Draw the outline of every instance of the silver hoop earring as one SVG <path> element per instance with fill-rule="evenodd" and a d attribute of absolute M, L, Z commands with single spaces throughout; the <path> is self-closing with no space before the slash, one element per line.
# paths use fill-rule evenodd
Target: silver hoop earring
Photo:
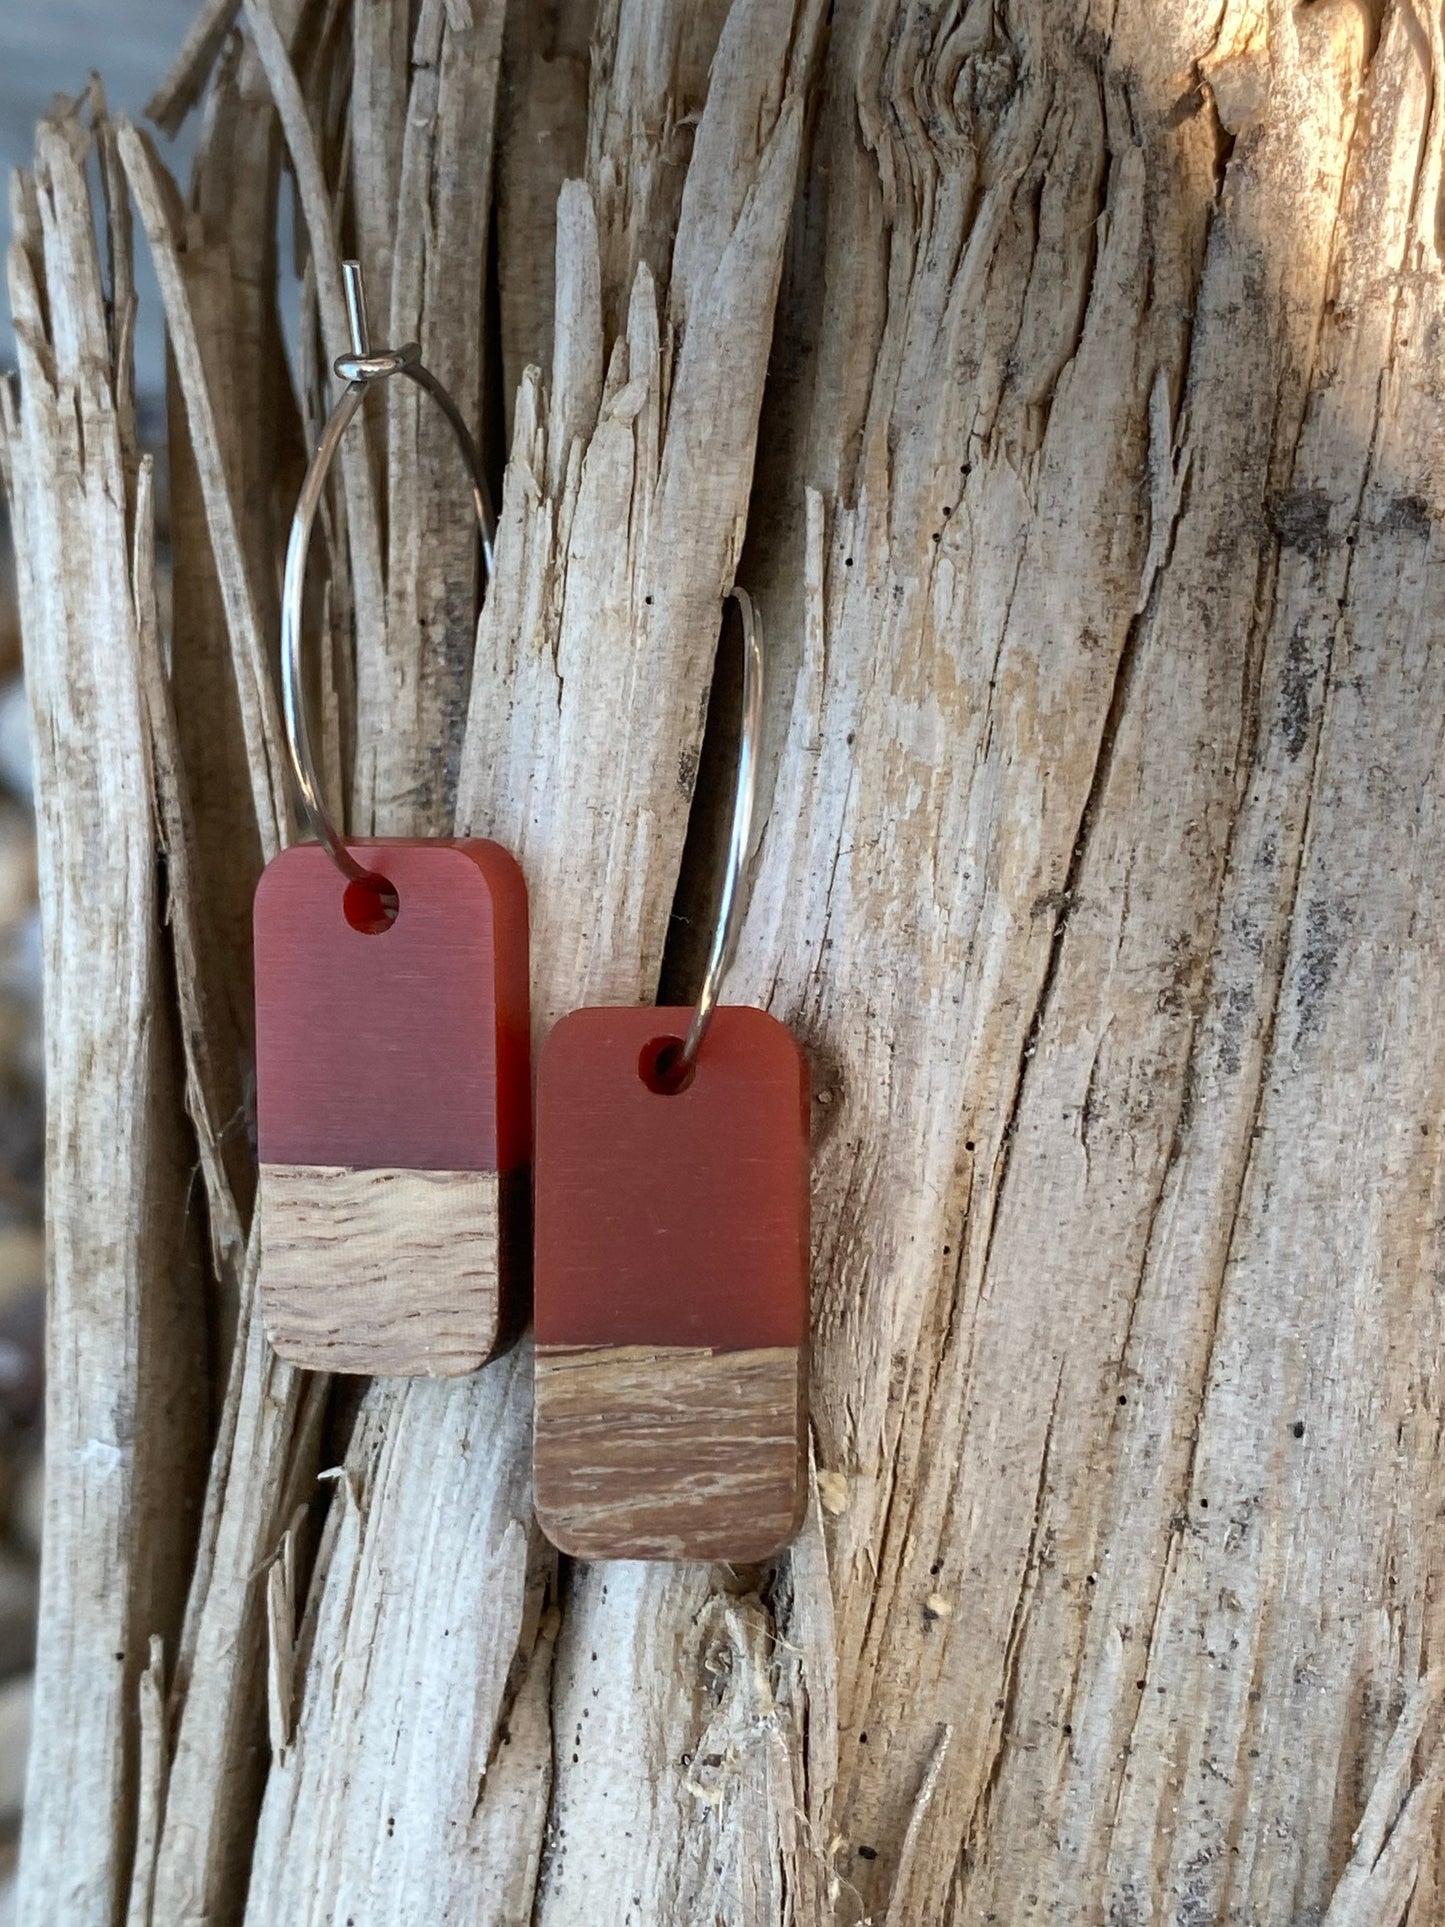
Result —
<path fill-rule="evenodd" d="M 764 667 L 759 624 L 747 595 L 734 590 L 743 625 L 743 721 L 728 860 L 710 956 L 696 1007 L 575 1010 L 553 1029 L 539 1058 L 536 1162 L 534 1500 L 543 1529 L 559 1548 L 582 1558 L 690 1558 L 750 1563 L 772 1555 L 798 1528 L 805 1490 L 809 1249 L 808 1072 L 800 1049 L 784 1025 L 761 1010 L 717 1002 L 735 944 L 757 775 Z"/>
<path fill-rule="evenodd" d="M 448 421 L 467 466 L 480 537 L 485 583 L 490 585 L 494 563 L 495 516 L 476 444 L 449 392 L 422 362 L 416 343 L 377 352 L 371 351 L 363 281 L 359 263 L 348 260 L 342 269 L 352 351 L 336 359 L 333 371 L 347 384 L 327 419 L 303 481 L 292 520 L 284 571 L 281 616 L 281 662 L 283 709 L 291 769 L 302 813 L 315 836 L 347 878 L 362 881 L 367 874 L 352 858 L 325 805 L 310 739 L 301 656 L 305 572 L 314 522 L 330 468 L 344 434 L 360 410 L 369 389 L 399 374 L 414 383 L 434 400 Z"/>
<path fill-rule="evenodd" d="M 270 1341 L 285 1359 L 315 1369 L 383 1375 L 451 1376 L 476 1370 L 525 1320 L 530 1098 L 527 900 L 520 866 L 500 844 L 480 839 L 346 839 L 323 801 L 308 732 L 301 663 L 303 584 L 311 531 L 331 461 L 369 386 L 399 374 L 417 383 L 443 408 L 467 463 L 489 579 L 494 523 L 476 446 L 452 398 L 420 360 L 416 347 L 371 351 L 360 274 L 354 263 L 345 270 L 352 350 L 334 364 L 346 387 L 327 420 L 301 489 L 288 542 L 282 606 L 282 680 L 288 747 L 302 813 L 318 840 L 288 847 L 265 868 L 254 905 L 261 1306 Z"/>

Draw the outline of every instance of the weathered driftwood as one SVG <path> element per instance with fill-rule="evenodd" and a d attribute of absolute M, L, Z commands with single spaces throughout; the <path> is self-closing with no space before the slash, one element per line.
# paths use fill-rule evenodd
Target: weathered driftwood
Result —
<path fill-rule="evenodd" d="M 771 0 L 523 6 L 213 4 L 160 105 L 207 120 L 189 211 L 141 134 L 95 118 L 109 235 L 96 252 L 77 114 L 48 123 L 18 207 L 10 276 L 23 365 L 2 417 L 37 737 L 48 955 L 52 1243 L 50 1514 L 22 1921 L 426 1923 L 1217 1921 L 1426 1927 L 1439 1913 L 1445 1773 L 1440 1638 L 1441 935 L 1442 475 L 1440 24 L 1408 4 L 1195 8 L 905 7 Z M 340 238 L 358 245 L 387 332 L 416 335 L 470 412 L 501 403 L 509 426 L 496 573 L 471 652 L 468 513 L 451 452 L 402 396 L 350 443 L 313 600 L 329 759 L 359 830 L 493 834 L 520 854 L 532 888 L 537 1030 L 580 1002 L 646 999 L 689 968 L 672 902 L 706 906 L 708 808 L 726 760 L 724 697 L 703 743 L 721 597 L 738 570 L 761 603 L 772 671 L 768 796 L 733 995 L 768 1003 L 808 1044 L 815 1087 L 814 1505 L 794 1551 L 769 1570 L 557 1563 L 531 1520 L 527 1348 L 460 1385 L 378 1383 L 320 1434 L 328 1393 L 267 1354 L 248 1264 L 246 905 L 262 857 L 287 836 L 270 669 L 283 520 L 340 335 Z M 130 421 L 127 184 L 159 272 L 173 346 L 171 649 L 158 640 L 149 482 Z M 290 387 L 272 289 L 283 147 L 304 262 Z M 205 1507 L 190 1395 L 203 1302 L 216 1407 Z M 499 329 L 485 296 L 495 126 Z"/>
<path fill-rule="evenodd" d="M 153 547 L 148 490 L 140 490 L 128 369 L 135 305 L 113 137 L 101 141 L 112 251 L 109 313 L 90 227 L 84 140 L 73 120 L 42 129 L 35 177 L 17 183 L 10 267 L 22 381 L 3 396 L 5 464 L 14 516 L 36 752 L 40 863 L 46 920 L 50 1374 L 46 1511 L 37 1668 L 42 1701 L 30 1753 L 26 1907 L 30 1919 L 114 1919 L 123 1911 L 134 1827 L 139 1743 L 136 1700 L 152 1633 L 174 1639 L 194 1536 L 203 1447 L 204 1333 L 198 1254 L 188 1230 L 186 1140 L 162 939 L 145 697 L 142 576 Z"/>

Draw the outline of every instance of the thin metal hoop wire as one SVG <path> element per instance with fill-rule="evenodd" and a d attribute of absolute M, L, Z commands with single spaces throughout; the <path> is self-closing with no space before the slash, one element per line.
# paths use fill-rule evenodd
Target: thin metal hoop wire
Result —
<path fill-rule="evenodd" d="M 438 404 L 450 425 L 467 464 L 480 536 L 486 585 L 491 583 L 493 568 L 495 522 L 481 461 L 474 441 L 452 397 L 422 362 L 416 344 L 374 353 L 370 348 L 363 284 L 359 264 L 348 261 L 343 269 L 352 353 L 337 358 L 333 370 L 348 384 L 328 417 L 306 473 L 292 519 L 284 571 L 281 617 L 281 662 L 283 708 L 289 757 L 304 818 L 344 876 L 353 881 L 365 881 L 372 873 L 356 862 L 325 806 L 310 738 L 301 664 L 303 592 L 310 541 L 326 478 L 342 437 L 360 409 L 368 387 L 398 373 L 411 380 Z"/>
<path fill-rule="evenodd" d="M 750 595 L 735 584 L 730 599 L 737 603 L 743 630 L 743 696 L 735 800 L 728 855 L 712 946 L 696 1008 L 686 1037 L 669 1067 L 669 1083 L 677 1089 L 690 1079 L 714 1014 L 721 984 L 731 962 L 742 917 L 741 876 L 747 859 L 755 801 L 762 718 L 764 669 L 760 626 Z"/>

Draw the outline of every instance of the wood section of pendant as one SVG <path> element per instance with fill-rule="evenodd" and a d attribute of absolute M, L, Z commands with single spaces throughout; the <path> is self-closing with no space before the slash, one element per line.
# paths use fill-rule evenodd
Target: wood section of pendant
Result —
<path fill-rule="evenodd" d="M 477 841 L 355 841 L 347 847 L 377 875 L 372 885 L 348 884 L 319 845 L 293 846 L 267 865 L 255 901 L 261 1306 L 266 1330 L 280 1357 L 313 1369 L 387 1376 L 459 1376 L 476 1370 L 526 1322 L 530 1119 L 527 906 L 521 870 L 501 845 Z"/>
<path fill-rule="evenodd" d="M 540 1057 L 537 1098 L 535 1308 L 537 1349 L 534 1472 L 536 1513 L 553 1544 L 576 1557 L 757 1561 L 777 1551 L 797 1531 L 805 1501 L 809 1239 L 808 1084 L 805 1060 L 786 1028 L 759 1009 L 719 1008 L 687 1088 L 670 1093 L 656 1087 L 658 1047 L 685 1034 L 691 1011 L 663 1008 L 592 1009 L 572 1013 L 553 1030 Z"/>

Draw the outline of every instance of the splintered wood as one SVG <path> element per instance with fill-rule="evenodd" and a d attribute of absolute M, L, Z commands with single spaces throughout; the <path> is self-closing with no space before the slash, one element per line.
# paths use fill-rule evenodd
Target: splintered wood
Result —
<path fill-rule="evenodd" d="M 676 1088 L 656 1074 L 661 1055 L 680 1047 L 692 1012 L 680 1007 L 578 1009 L 552 1029 L 538 1065 L 534 1272 L 536 1379 L 533 1462 L 538 1516 L 555 1545 L 585 1558 L 656 1557 L 754 1562 L 776 1553 L 801 1524 L 805 1499 L 809 1245 L 808 1078 L 801 1052 L 786 1028 L 762 1010 L 716 1007 L 688 1079 Z"/>
<path fill-rule="evenodd" d="M 201 102 L 198 172 L 183 196 L 146 140 L 89 104 L 57 108 L 17 189 L 9 271 L 21 368 L 0 409 L 36 738 L 46 943 L 51 1230 L 48 1537 L 20 1927 L 280 1923 L 982 1927 L 991 1921 L 1436 1927 L 1443 1869 L 1441 1276 L 1445 1271 L 1445 791 L 1442 36 L 1409 5 L 959 4 L 800 0 L 367 1 L 213 0 L 161 100 L 169 120 Z M 772 692 L 749 912 L 727 997 L 767 1008 L 804 1043 L 813 1074 L 812 1442 L 821 1499 L 774 1565 L 558 1561 L 533 1518 L 531 1345 L 456 1383 L 379 1381 L 334 1405 L 328 1478 L 315 1480 L 326 1395 L 263 1342 L 251 1219 L 249 902 L 263 862 L 286 837 L 271 661 L 285 524 L 344 333 L 336 257 L 355 242 L 379 314 L 507 438 L 494 578 L 474 637 L 469 509 L 453 453 L 402 397 L 348 444 L 312 581 L 319 734 L 358 833 L 495 837 L 520 857 L 533 896 L 533 1050 L 569 1010 L 693 996 L 673 903 L 708 904 L 708 808 L 727 808 L 725 717 L 704 728 L 724 593 L 739 578 L 761 610 Z M 744 1345 L 768 1386 L 704 1334 L 664 1388 L 654 1358 L 580 1333 L 539 1361 L 545 1398 L 608 1377 L 619 1491 L 661 1424 L 704 1485 L 724 1424 L 774 1439 L 788 1371 L 771 1344 Z M 131 407 L 130 190 L 171 330 L 171 638 L 158 630 L 150 499 Z M 289 171 L 302 275 L 290 352 L 278 323 L 276 214 Z M 600 1470 L 583 1424 L 570 1445 L 579 1478 Z M 209 1469 L 191 1399 L 212 1392 Z"/>

